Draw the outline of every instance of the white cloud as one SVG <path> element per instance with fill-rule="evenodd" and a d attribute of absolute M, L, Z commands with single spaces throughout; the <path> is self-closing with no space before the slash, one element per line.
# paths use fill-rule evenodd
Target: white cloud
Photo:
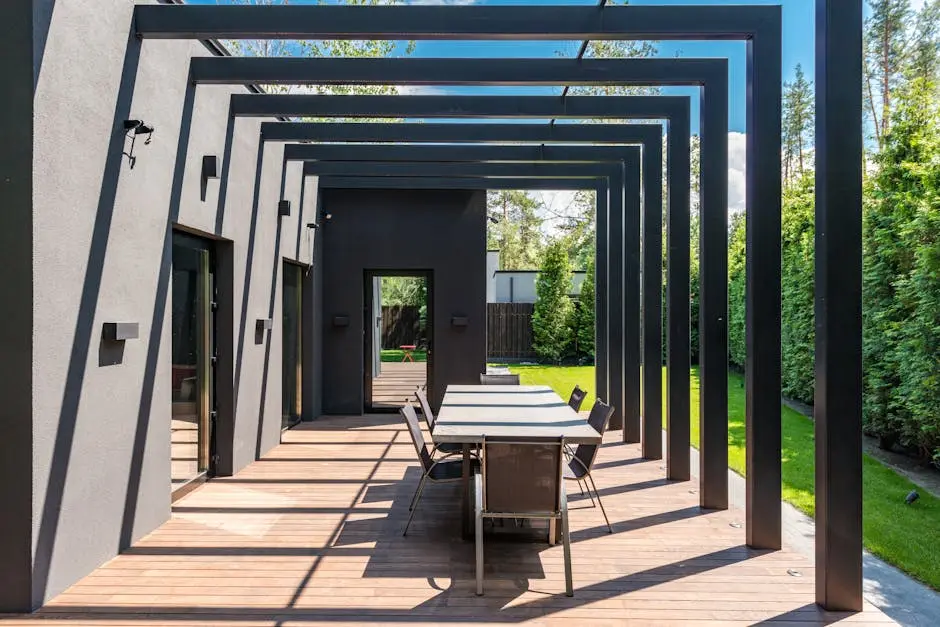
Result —
<path fill-rule="evenodd" d="M 423 85 L 404 85 L 402 86 L 398 86 L 398 93 L 405 95 L 439 95 L 448 93 L 447 89 L 443 87 Z"/>
<path fill-rule="evenodd" d="M 728 139 L 728 215 L 745 211 L 746 189 L 746 134 L 738 132 L 730 132 Z"/>

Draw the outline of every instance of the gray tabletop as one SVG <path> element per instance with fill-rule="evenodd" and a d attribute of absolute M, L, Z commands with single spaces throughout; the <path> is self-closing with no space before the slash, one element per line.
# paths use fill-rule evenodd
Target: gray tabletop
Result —
<path fill-rule="evenodd" d="M 601 443 L 601 436 L 559 396 L 548 386 L 464 385 L 449 385 L 435 423 L 433 438 L 434 443 L 480 443 L 484 436 L 561 437 L 572 443 Z"/>

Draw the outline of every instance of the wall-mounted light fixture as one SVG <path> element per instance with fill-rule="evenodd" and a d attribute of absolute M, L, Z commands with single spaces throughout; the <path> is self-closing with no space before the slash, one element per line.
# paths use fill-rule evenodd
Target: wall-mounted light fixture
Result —
<path fill-rule="evenodd" d="M 256 330 L 260 332 L 271 330 L 273 326 L 273 320 L 270 318 L 264 318 L 262 319 L 257 319 L 256 324 Z"/>
<path fill-rule="evenodd" d="M 207 185 L 208 180 L 219 178 L 219 161 L 217 155 L 204 155 L 202 159 L 201 180 L 201 199 L 204 203 L 206 199 Z"/>
<path fill-rule="evenodd" d="M 152 135 L 155 129 L 153 125 L 149 125 L 141 120 L 129 119 L 123 121 L 122 127 L 126 136 L 130 136 L 131 140 L 131 144 L 129 149 L 122 153 L 129 158 L 129 164 L 132 169 L 136 163 L 136 156 L 134 156 L 134 148 L 137 135 L 147 134 L 144 144 L 149 145 L 152 139 Z"/>
<path fill-rule="evenodd" d="M 452 316 L 451 321 L 451 325 L 455 327 L 464 327 L 468 326 L 468 317 L 464 316 Z"/>
<path fill-rule="evenodd" d="M 139 325 L 135 322 L 106 322 L 103 325 L 102 336 L 105 341 L 118 342 L 139 338 Z"/>
<path fill-rule="evenodd" d="M 290 216 L 291 210 L 291 204 L 289 200 L 280 200 L 278 203 L 278 215 L 282 217 Z"/>

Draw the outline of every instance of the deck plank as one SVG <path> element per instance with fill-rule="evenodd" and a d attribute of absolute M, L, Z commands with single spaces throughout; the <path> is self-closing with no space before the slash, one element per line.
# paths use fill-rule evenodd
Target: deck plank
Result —
<path fill-rule="evenodd" d="M 459 493 L 457 486 L 430 486 L 407 538 L 400 535 L 419 473 L 409 436 L 394 414 L 364 417 L 326 418 L 284 432 L 284 443 L 234 477 L 213 480 L 177 502 L 172 519 L 124 553 L 87 576 L 31 616 L 0 619 L 3 625 L 143 626 L 401 624 L 448 624 L 515 623 L 536 625 L 705 624 L 748 625 L 760 622 L 785 625 L 827 624 L 838 621 L 875 625 L 892 622 L 870 604 L 859 614 L 826 613 L 814 606 L 814 564 L 794 551 L 752 551 L 745 546 L 742 510 L 706 511 L 699 509 L 695 483 L 666 482 L 661 461 L 641 461 L 639 446 L 619 444 L 617 434 L 608 434 L 599 455 L 596 480 L 615 530 L 608 534 L 601 514 L 570 485 L 574 598 L 565 598 L 562 547 L 493 537 L 486 545 L 486 597 L 476 597 L 473 587 L 473 545 L 460 540 Z"/>

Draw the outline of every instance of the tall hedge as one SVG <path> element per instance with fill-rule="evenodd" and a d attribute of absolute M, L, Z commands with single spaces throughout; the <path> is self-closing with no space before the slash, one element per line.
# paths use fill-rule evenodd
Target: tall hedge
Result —
<path fill-rule="evenodd" d="M 809 403 L 813 402 L 814 386 L 814 198 L 813 177 L 811 173 L 799 179 L 784 192 L 782 206 L 781 298 L 782 328 L 781 359 L 782 391 L 785 396 Z M 746 362 L 745 326 L 746 320 L 746 222 L 743 213 L 732 216 L 728 240 L 729 298 L 728 338 L 730 363 L 743 369 Z"/>
<path fill-rule="evenodd" d="M 868 186 L 864 217 L 863 340 L 865 394 L 863 408 L 865 431 L 880 438 L 886 447 L 898 442 L 940 462 L 940 279 L 940 108 L 936 84 L 919 77 L 899 91 L 889 131 L 883 139 L 884 147 L 875 159 L 879 170 Z"/>

